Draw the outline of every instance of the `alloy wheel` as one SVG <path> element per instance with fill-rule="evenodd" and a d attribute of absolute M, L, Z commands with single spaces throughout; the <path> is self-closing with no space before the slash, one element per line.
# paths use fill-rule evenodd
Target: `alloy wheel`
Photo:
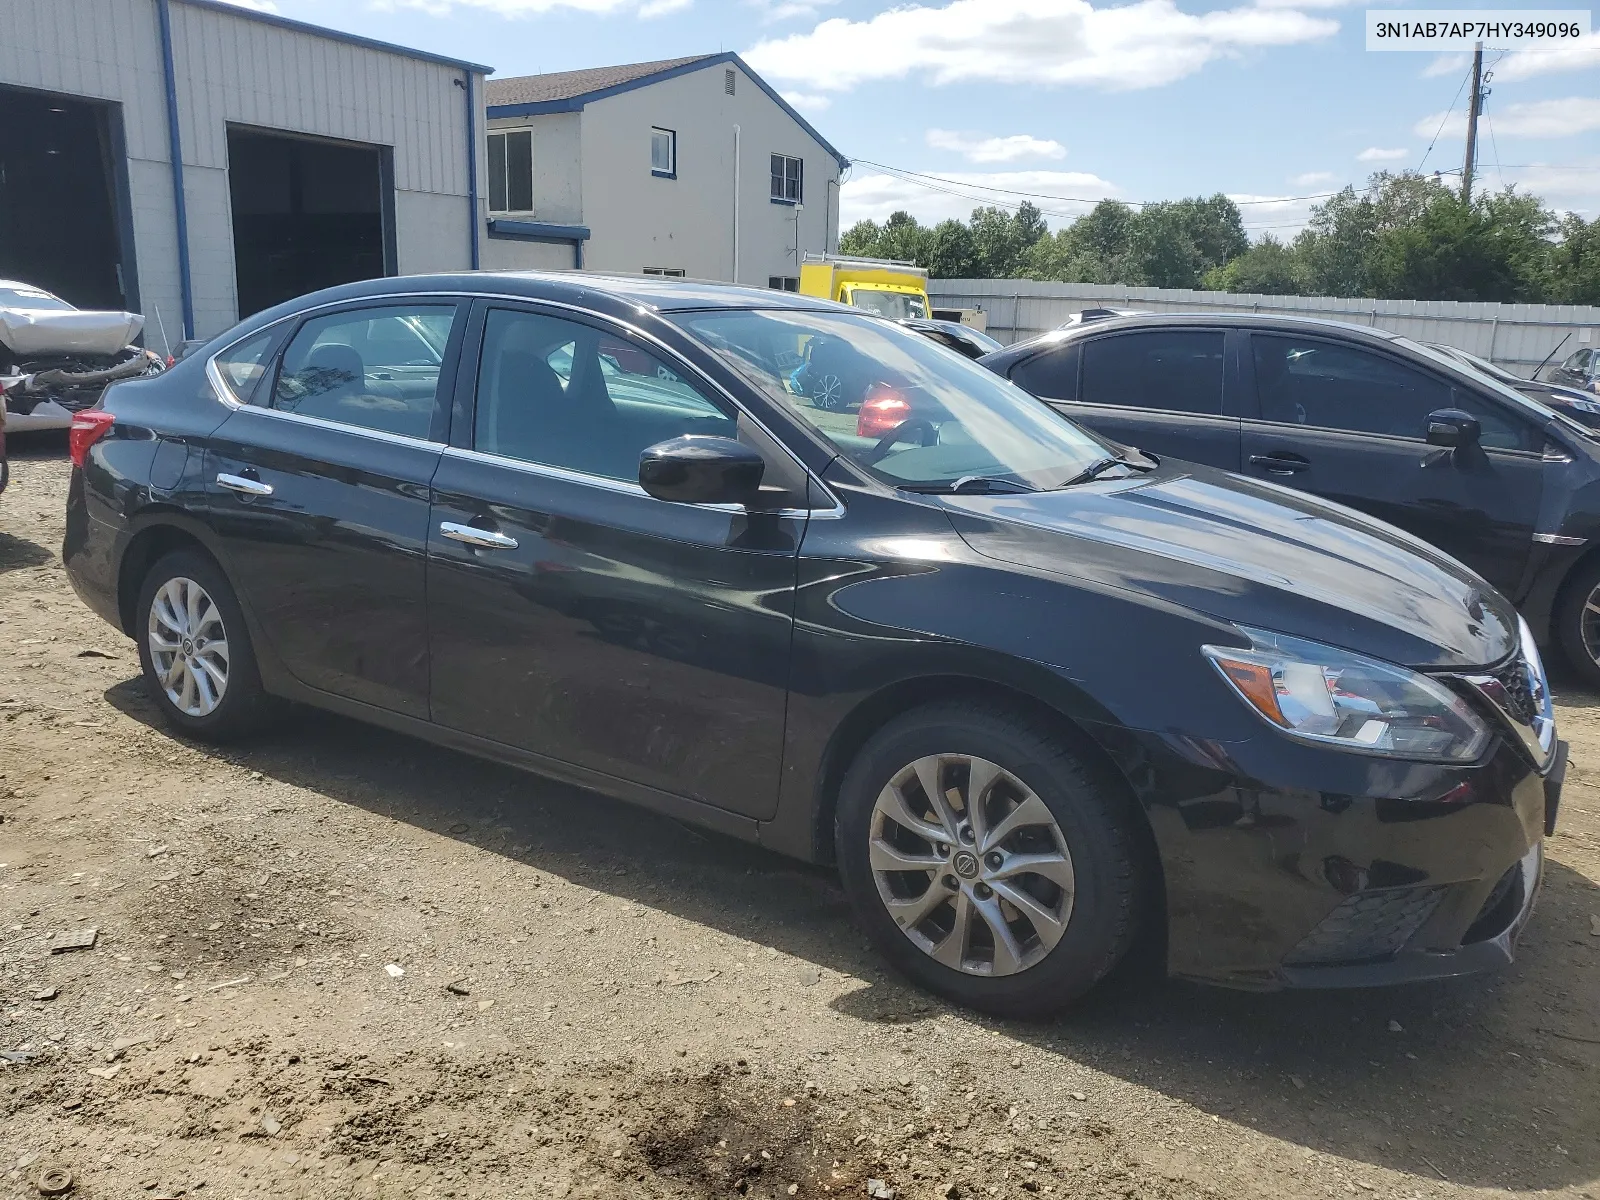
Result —
<path fill-rule="evenodd" d="M 846 406 L 842 379 L 836 374 L 828 373 L 820 376 L 813 387 L 811 398 L 815 406 L 826 411 L 838 411 Z"/>
<path fill-rule="evenodd" d="M 154 674 L 170 702 L 181 712 L 191 717 L 205 717 L 214 711 L 226 696 L 230 652 L 220 610 L 204 588 L 192 579 L 178 577 L 167 580 L 156 592 L 151 601 L 147 633 L 147 645 Z"/>
<path fill-rule="evenodd" d="M 904 934 L 935 961 L 966 974 L 986 976 L 1012 975 L 1038 964 L 1061 939 L 1070 921 L 1076 888 L 1072 860 L 1059 825 L 1047 805 L 1021 780 L 995 763 L 968 754 L 927 755 L 905 766 L 890 779 L 876 799 L 869 829 L 869 862 L 881 901 Z"/>
<path fill-rule="evenodd" d="M 1596 586 L 1585 599 L 1580 618 L 1580 634 L 1585 651 L 1596 664 L 1600 664 L 1600 586 Z"/>

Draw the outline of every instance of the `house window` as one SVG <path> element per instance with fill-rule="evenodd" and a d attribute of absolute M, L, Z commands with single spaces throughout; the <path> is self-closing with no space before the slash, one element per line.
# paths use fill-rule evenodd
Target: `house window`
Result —
<path fill-rule="evenodd" d="M 768 287 L 773 290 L 781 290 L 789 292 L 798 292 L 799 282 L 798 277 L 778 276 L 769 276 Z"/>
<path fill-rule="evenodd" d="M 647 267 L 642 268 L 643 275 L 676 278 L 684 278 L 686 274 L 685 269 L 679 268 Z"/>
<path fill-rule="evenodd" d="M 653 128 L 651 132 L 651 159 L 652 175 L 676 179 L 676 133 L 671 129 Z"/>
<path fill-rule="evenodd" d="M 491 212 L 530 212 L 534 210 L 533 191 L 532 130 L 488 134 L 489 182 L 489 204 Z"/>
<path fill-rule="evenodd" d="M 725 79 L 724 83 L 726 95 L 731 96 L 735 95 L 736 79 L 736 75 L 734 69 L 725 69 Z"/>
<path fill-rule="evenodd" d="M 778 202 L 799 204 L 803 202 L 803 163 L 801 159 L 778 154 L 771 154 L 771 200 Z"/>

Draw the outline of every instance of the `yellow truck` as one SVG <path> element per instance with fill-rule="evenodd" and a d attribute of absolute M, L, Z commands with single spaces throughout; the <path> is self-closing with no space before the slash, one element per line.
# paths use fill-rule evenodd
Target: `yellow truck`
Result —
<path fill-rule="evenodd" d="M 927 318 L 931 308 L 927 292 L 928 271 L 909 262 L 812 254 L 808 253 L 802 261 L 798 290 L 802 294 L 825 298 L 866 310 L 890 319 Z"/>

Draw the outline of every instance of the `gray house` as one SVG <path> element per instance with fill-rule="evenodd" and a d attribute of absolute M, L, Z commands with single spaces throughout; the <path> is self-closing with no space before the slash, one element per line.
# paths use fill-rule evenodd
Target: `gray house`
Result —
<path fill-rule="evenodd" d="M 699 277 L 794 289 L 803 255 L 837 247 L 840 173 L 849 162 L 733 52 L 661 61 L 487 81 L 486 87 L 488 224 L 482 254 L 484 268 L 572 268 Z"/>
<path fill-rule="evenodd" d="M 329 30 L 215 0 L 3 0 L 0 32 L 0 278 L 23 278 L 82 306 L 144 312 L 148 345 L 219 332 L 247 313 L 322 286 L 373 276 L 470 268 L 485 231 L 474 212 L 483 172 L 480 151 L 483 66 Z"/>

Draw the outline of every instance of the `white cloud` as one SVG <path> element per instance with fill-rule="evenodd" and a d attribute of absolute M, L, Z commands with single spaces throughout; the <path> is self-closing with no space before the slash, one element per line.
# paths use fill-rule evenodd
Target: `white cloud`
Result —
<path fill-rule="evenodd" d="M 1410 152 L 1407 148 L 1391 148 L 1369 147 L 1359 152 L 1356 156 L 1357 161 L 1366 163 L 1398 161 L 1407 158 Z"/>
<path fill-rule="evenodd" d="M 647 0 L 639 6 L 638 13 L 639 17 L 647 19 L 668 15 L 686 10 L 692 6 L 694 0 Z"/>
<path fill-rule="evenodd" d="M 1293 10 L 1244 6 L 1196 15 L 1180 11 L 1171 0 L 1143 0 L 1117 7 L 1096 8 L 1087 0 L 954 0 L 940 8 L 914 4 L 890 9 L 865 20 L 830 18 L 808 32 L 760 42 L 744 55 L 752 67 L 766 75 L 823 90 L 846 90 L 859 84 L 915 76 L 939 85 L 968 80 L 1093 85 L 1117 91 L 1157 86 L 1194 74 L 1210 61 L 1254 48 L 1301 43 L 1336 34 L 1339 23 Z"/>
<path fill-rule="evenodd" d="M 763 24 L 770 24 L 792 19 L 815 16 L 820 8 L 836 4 L 840 0 L 744 0 L 748 5 L 759 10 Z"/>
<path fill-rule="evenodd" d="M 1546 74 L 1581 70 L 1600 71 L 1600 30 L 1575 40 L 1572 44 L 1546 50 L 1528 50 L 1511 53 L 1495 67 L 1495 76 L 1498 81 L 1511 82 Z"/>
<path fill-rule="evenodd" d="M 820 112 L 829 108 L 832 102 L 831 98 L 825 95 L 795 91 L 781 93 L 785 100 L 795 108 L 804 112 Z"/>
<path fill-rule="evenodd" d="M 1066 148 L 1058 141 L 1021 134 L 1005 136 L 983 136 L 935 128 L 926 130 L 925 141 L 929 147 L 958 153 L 975 164 L 1008 163 L 1030 158 L 1060 159 L 1066 157 Z"/>
<path fill-rule="evenodd" d="M 950 218 L 965 220 L 974 208 L 995 204 L 1014 206 L 1026 198 L 1045 211 L 1049 224 L 1058 225 L 1089 210 L 1095 201 L 1116 195 L 1117 187 L 1092 173 L 1039 170 L 986 173 L 957 173 L 939 176 L 926 184 L 886 174 L 856 175 L 841 186 L 841 229 L 865 218 L 881 222 L 898 209 L 908 210 L 926 225 Z M 985 191 L 987 187 L 1007 190 L 1002 192 Z"/>
<path fill-rule="evenodd" d="M 1268 234 L 1282 241 L 1292 239 L 1309 219 L 1310 210 L 1322 201 L 1314 199 L 1298 199 L 1265 195 L 1231 193 L 1229 198 L 1239 205 L 1244 226 L 1254 241 Z"/>
<path fill-rule="evenodd" d="M 686 6 L 692 0 L 371 0 L 371 6 L 377 10 L 416 9 L 438 16 L 449 16 L 456 8 L 486 11 L 503 17 L 520 17 L 540 15 L 561 9 L 597 15 L 630 12 L 641 17 L 654 16 Z"/>
<path fill-rule="evenodd" d="M 1539 138 L 1563 137 L 1600 129 L 1600 98 L 1568 97 L 1568 98 L 1510 104 L 1500 111 L 1492 107 L 1487 111 L 1495 133 L 1502 138 L 1517 136 Z M 1448 119 L 1442 113 L 1435 113 L 1417 122 L 1413 131 L 1419 136 L 1431 137 L 1443 122 L 1444 135 L 1464 139 L 1467 120 L 1465 111 L 1450 112 Z"/>
<path fill-rule="evenodd" d="M 1453 77 L 1462 76 L 1472 63 L 1471 54 L 1462 53 L 1460 54 L 1441 54 L 1432 59 L 1421 73 L 1421 78 L 1435 78 L 1445 76 Z"/>
<path fill-rule="evenodd" d="M 1313 187 L 1335 182 L 1339 177 L 1334 173 L 1325 171 L 1307 172 L 1290 177 L 1288 182 L 1296 187 Z"/>

